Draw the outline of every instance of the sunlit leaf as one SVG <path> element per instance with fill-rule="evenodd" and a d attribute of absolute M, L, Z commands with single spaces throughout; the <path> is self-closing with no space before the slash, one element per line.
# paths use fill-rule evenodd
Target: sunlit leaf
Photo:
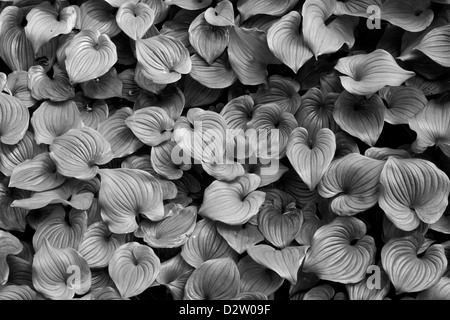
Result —
<path fill-rule="evenodd" d="M 118 25 L 131 39 L 136 40 L 142 38 L 154 22 L 155 14 L 154 10 L 149 6 L 145 3 L 124 2 L 120 7 L 116 15 L 116 20 Z"/>
<path fill-rule="evenodd" d="M 240 13 L 242 21 L 246 20 L 251 17 L 260 14 L 267 14 L 275 16 L 282 16 L 294 7 L 298 2 L 298 0 L 277 0 L 273 1 L 269 0 L 258 0 L 254 1 L 248 0 L 238 0 L 237 8 Z"/>

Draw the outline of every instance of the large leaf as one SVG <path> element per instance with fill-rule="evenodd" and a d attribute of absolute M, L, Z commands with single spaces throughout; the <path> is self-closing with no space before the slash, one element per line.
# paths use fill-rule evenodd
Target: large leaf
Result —
<path fill-rule="evenodd" d="M 80 129 L 72 129 L 61 136 L 54 139 L 50 149 L 50 156 L 57 166 L 58 172 L 66 176 L 88 181 L 97 175 L 99 168 L 97 165 L 102 165 L 107 163 L 112 160 L 113 156 L 109 143 L 99 132 L 88 127 L 84 127 Z"/>
<path fill-rule="evenodd" d="M 430 224 L 437 222 L 444 212 L 448 204 L 448 199 L 450 192 L 450 180 L 444 172 L 437 168 L 435 164 L 423 159 L 397 159 L 391 156 L 385 164 L 380 178 L 381 190 L 379 204 L 386 214 L 389 219 L 399 228 L 406 231 L 410 231 L 419 226 L 420 221 Z"/>
<path fill-rule="evenodd" d="M 34 113 L 30 121 L 35 133 L 35 139 L 38 144 L 44 144 L 51 145 L 55 139 L 61 136 L 72 129 L 80 129 L 83 125 L 79 110 L 75 102 L 71 100 L 60 102 L 44 101 Z"/>
<path fill-rule="evenodd" d="M 114 158 L 120 158 L 133 153 L 143 146 L 143 144 L 133 133 L 131 129 L 127 126 L 126 122 L 129 117 L 133 115 L 133 111 L 128 107 L 123 107 L 110 116 L 98 125 L 98 131 L 110 144 L 112 153 L 114 154 Z"/>
<path fill-rule="evenodd" d="M 79 83 L 88 81 L 99 77 L 107 73 L 116 62 L 117 60 L 117 54 L 116 47 L 107 35 L 101 33 L 97 29 L 89 30 L 83 30 L 73 37 L 65 51 L 67 56 L 65 63 L 69 78 L 72 83 Z M 93 1 L 97 2 L 101 1 Z"/>
<path fill-rule="evenodd" d="M 191 62 L 188 50 L 184 46 L 179 39 L 164 35 L 159 35 L 150 38 L 136 41 L 136 53 L 137 59 L 143 68 L 143 75 L 151 79 L 156 83 L 164 84 L 176 82 L 180 79 L 182 74 L 188 74 L 191 70 Z"/>
<path fill-rule="evenodd" d="M 28 128 L 28 124 L 30 116 L 28 110 L 22 103 L 19 99 L 12 96 L 6 94 L 0 93 L 0 141 L 2 144 L 13 145 L 17 144 L 24 136 Z"/>
<path fill-rule="evenodd" d="M 28 22 L 24 29 L 27 37 L 31 43 L 34 49 L 34 52 L 37 53 L 41 47 L 49 41 L 49 40 L 62 34 L 69 34 L 75 26 L 77 15 L 75 6 L 69 6 L 65 7 L 58 13 L 52 6 L 49 1 L 45 1 L 32 9 L 27 15 L 26 18 Z"/>
<path fill-rule="evenodd" d="M 162 219 L 164 215 L 164 210 L 162 201 L 163 191 L 160 182 L 150 174 L 142 170 L 124 169 L 103 169 L 99 172 L 101 179 L 101 186 L 99 194 L 99 203 L 101 207 L 101 212 L 103 220 L 108 222 L 108 227 L 112 232 L 121 234 L 135 231 L 138 227 L 136 220 L 137 215 L 142 214 L 148 218 L 157 221 Z"/>
<path fill-rule="evenodd" d="M 237 264 L 240 274 L 241 282 L 240 287 L 242 292 L 258 292 L 263 293 L 269 296 L 271 295 L 280 288 L 284 281 L 282 277 L 278 275 L 278 273 L 259 263 L 256 262 L 248 255 L 239 260 L 238 265 Z"/>
<path fill-rule="evenodd" d="M 155 12 L 150 6 L 145 3 L 136 3 L 132 2 L 126 2 L 121 5 L 116 15 L 116 20 L 118 25 L 131 39 L 136 40 L 142 38 L 150 27 L 151 27 L 154 21 L 155 16 Z"/>
<path fill-rule="evenodd" d="M 107 267 L 116 249 L 125 243 L 125 235 L 114 234 L 110 231 L 106 222 L 101 221 L 90 225 L 84 234 L 78 250 L 87 262 L 90 268 L 100 268 Z"/>
<path fill-rule="evenodd" d="M 41 66 L 32 66 L 28 71 L 28 86 L 31 91 L 32 97 L 38 100 L 43 100 L 48 99 L 52 101 L 60 102 L 75 98 L 75 90 L 69 80 L 67 73 L 56 64 L 53 64 L 53 77 L 51 78 L 47 75 L 45 69 Z"/>
<path fill-rule="evenodd" d="M 336 150 L 336 144 L 334 132 L 326 128 L 321 129 L 314 135 L 310 135 L 305 128 L 300 127 L 293 130 L 290 136 L 287 148 L 287 156 L 294 168 L 302 179 L 309 187 L 311 191 L 315 188 L 322 178 L 332 161 Z"/>
<path fill-rule="evenodd" d="M 75 249 L 71 248 L 58 249 L 54 247 L 45 239 L 38 252 L 35 254 L 33 262 L 33 284 L 36 289 L 47 297 L 53 300 L 67 300 L 73 298 L 75 294 L 82 295 L 88 291 L 91 285 L 91 272 L 87 263 L 84 259 Z"/>
<path fill-rule="evenodd" d="M 109 273 L 123 298 L 127 298 L 138 295 L 147 289 L 156 279 L 160 271 L 161 265 L 159 257 L 154 252 L 152 248 L 135 242 L 129 242 L 117 248 L 109 263 Z"/>
<path fill-rule="evenodd" d="M 353 31 L 358 23 L 358 18 L 347 16 L 341 16 L 337 17 L 329 23 L 325 23 L 332 15 L 336 7 L 336 0 L 326 0 L 322 1 L 306 0 L 302 7 L 303 25 L 303 35 L 306 43 L 313 53 L 316 58 L 320 55 L 337 52 L 345 43 L 350 49 L 355 44 L 355 39 Z"/>
<path fill-rule="evenodd" d="M 48 152 L 45 152 L 38 155 L 32 159 L 26 160 L 14 168 L 10 179 L 9 186 L 37 192 L 49 190 L 58 187 L 67 179 L 56 171 L 56 166 L 50 157 Z"/>
<path fill-rule="evenodd" d="M 266 88 L 261 86 L 256 93 L 252 94 L 252 98 L 256 105 L 261 105 L 273 103 L 278 105 L 283 111 L 295 114 L 301 104 L 301 98 L 298 92 L 300 91 L 300 85 L 294 80 L 290 78 L 277 75 L 273 75 L 268 78 L 268 87 Z"/>
<path fill-rule="evenodd" d="M 404 124 L 408 124 L 409 119 L 413 118 L 418 113 L 427 105 L 428 101 L 425 96 L 420 90 L 413 87 L 400 86 L 398 87 L 386 87 L 379 92 L 380 96 L 387 102 L 387 109 L 385 113 L 385 121 L 393 125 Z"/>
<path fill-rule="evenodd" d="M 411 146 L 413 151 L 417 153 L 422 153 L 429 147 L 435 145 L 439 147 L 446 156 L 450 156 L 450 141 L 448 133 L 450 129 L 450 111 L 449 113 L 450 98 L 450 94 L 445 94 L 437 99 L 432 100 L 420 111 L 413 117 L 408 120 L 410 128 L 418 134 L 416 140 Z"/>
<path fill-rule="evenodd" d="M 338 93 L 332 93 L 324 94 L 319 88 L 310 88 L 301 98 L 301 104 L 298 110 L 295 114 L 299 127 L 305 127 L 310 135 L 315 136 L 320 129 L 327 128 L 334 132 L 338 131 L 338 126 L 334 120 L 333 113 L 335 107 L 335 103 L 339 95 Z"/>
<path fill-rule="evenodd" d="M 354 95 L 346 91 L 341 93 L 336 101 L 333 116 L 337 124 L 345 131 L 361 140 L 371 146 L 375 145 L 383 130 L 386 108 L 380 96 L 376 94 L 368 98 L 361 96 Z"/>
<path fill-rule="evenodd" d="M 140 224 L 138 229 L 135 233 L 135 236 L 142 238 L 147 244 L 153 248 L 173 248 L 182 246 L 188 239 L 193 232 L 195 227 L 197 215 L 197 208 L 192 206 L 185 208 L 179 208 L 174 212 L 172 216 L 169 216 L 158 222 L 153 222 L 149 220 L 143 220 Z"/>
<path fill-rule="evenodd" d="M 398 26 L 405 30 L 412 32 L 420 32 L 429 26 L 433 20 L 434 16 L 433 11 L 429 8 L 430 4 L 430 0 L 386 0 L 381 6 L 381 18 L 389 22 L 394 25 Z"/>
<path fill-rule="evenodd" d="M 198 54 L 210 65 L 224 52 L 229 43 L 230 31 L 227 27 L 213 27 L 205 20 L 205 13 L 200 13 L 192 22 L 189 28 L 189 41 Z"/>
<path fill-rule="evenodd" d="M 405 70 L 400 67 L 395 60 L 389 53 L 382 49 L 378 49 L 368 54 L 358 54 L 340 59 L 334 68 L 345 75 L 340 77 L 343 87 L 349 92 L 356 95 L 370 95 L 376 92 L 386 86 L 398 86 L 416 74 L 414 72 Z"/>
<path fill-rule="evenodd" d="M 33 236 L 33 246 L 36 253 L 42 246 L 46 240 L 52 247 L 61 249 L 70 248 L 77 250 L 86 231 L 87 227 L 87 215 L 85 211 L 80 211 L 72 208 L 67 214 L 62 206 L 58 206 L 37 228 Z"/>
<path fill-rule="evenodd" d="M 386 162 L 369 158 L 356 153 L 352 153 L 337 160 L 333 161 L 318 186 L 318 191 L 321 196 L 327 198 L 333 198 L 331 202 L 331 208 L 336 214 L 345 216 L 352 215 L 362 212 L 374 206 L 378 201 L 380 189 L 380 175 Z"/>
<path fill-rule="evenodd" d="M 181 255 L 188 264 L 196 268 L 206 261 L 214 259 L 225 258 L 230 258 L 236 261 L 238 254 L 229 246 L 227 242 L 217 231 L 215 222 L 208 219 L 202 219 L 196 223 L 194 231 L 182 248 Z"/>
<path fill-rule="evenodd" d="M 256 215 L 265 197 L 265 193 L 260 191 L 255 191 L 259 186 L 260 178 L 253 174 L 246 174 L 230 182 L 216 181 L 206 188 L 202 205 L 199 210 L 199 214 L 210 219 L 223 222 L 232 225 L 238 225 L 247 222 L 252 216 Z"/>
<path fill-rule="evenodd" d="M 193 272 L 186 283 L 184 296 L 184 300 L 201 300 L 205 299 L 212 300 L 228 300 L 233 298 L 239 293 L 239 284 L 240 278 L 239 271 L 235 262 L 228 258 L 223 258 L 206 261 L 195 270 Z"/>
<path fill-rule="evenodd" d="M 297 273 L 301 265 L 303 264 L 308 247 L 306 246 L 290 246 L 280 250 L 278 250 L 265 244 L 251 246 L 247 251 L 250 257 L 256 262 L 276 272 L 281 277 L 287 280 L 293 284 L 297 283 Z"/>
<path fill-rule="evenodd" d="M 145 107 L 147 108 L 140 109 L 136 111 L 125 120 L 125 124 L 129 127 L 136 137 L 149 146 L 157 146 L 172 138 L 172 130 L 174 126 L 174 122 L 164 110 L 164 109 L 157 107 Z"/>
<path fill-rule="evenodd" d="M 397 294 L 408 292 L 416 292 L 425 290 L 437 284 L 444 273 L 448 263 L 445 256 L 444 247 L 439 244 L 431 245 L 420 257 L 418 252 L 424 241 L 423 235 L 419 233 L 415 233 L 412 235 L 390 240 L 383 248 L 381 252 L 381 260 L 384 268 L 395 288 Z"/>
<path fill-rule="evenodd" d="M 50 69 L 56 57 L 57 39 L 53 38 L 48 42 L 35 54 L 32 44 L 28 39 L 22 26 L 24 11 L 18 7 L 14 6 L 8 6 L 0 13 L 0 56 L 9 68 L 13 71 L 23 70 L 26 71 L 33 65 L 37 65 L 40 57 L 47 65 L 46 70 Z"/>
<path fill-rule="evenodd" d="M 352 217 L 338 217 L 330 223 L 318 229 L 313 237 L 310 249 L 306 255 L 303 267 L 303 271 L 317 275 L 320 279 L 347 284 L 350 283 L 356 283 L 364 279 L 368 267 L 373 264 L 376 251 L 375 240 L 370 236 L 366 235 L 366 227 L 364 223 L 356 218 Z"/>
<path fill-rule="evenodd" d="M 281 19 L 272 25 L 268 31 L 267 36 L 268 46 L 277 58 L 290 68 L 296 73 L 313 55 L 311 51 L 304 41 L 303 36 L 299 33 L 299 29 L 302 19 L 300 14 L 296 11 L 291 11 L 291 12 L 282 17 Z"/>

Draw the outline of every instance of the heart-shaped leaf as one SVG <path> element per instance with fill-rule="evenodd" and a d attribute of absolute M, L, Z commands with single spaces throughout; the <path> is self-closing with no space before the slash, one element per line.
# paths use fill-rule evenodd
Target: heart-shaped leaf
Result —
<path fill-rule="evenodd" d="M 120 7 L 116 15 L 116 20 L 118 25 L 130 38 L 134 40 L 141 39 L 152 25 L 155 17 L 155 13 L 153 9 L 145 3 L 124 2 Z"/>
<path fill-rule="evenodd" d="M 208 23 L 214 26 L 234 26 L 234 11 L 232 2 L 228 0 L 223 0 L 218 3 L 215 8 L 208 8 L 205 12 L 205 18 Z"/>
<path fill-rule="evenodd" d="M 352 217 L 338 217 L 330 223 L 318 229 L 313 237 L 310 249 L 307 253 L 303 267 L 303 271 L 309 273 L 313 273 L 323 280 L 328 280 L 345 284 L 358 282 L 364 279 L 367 269 L 373 262 L 376 251 L 375 240 L 370 236 L 366 235 L 366 227 L 364 223 L 356 218 Z M 351 243 L 356 240 L 355 244 Z"/>
<path fill-rule="evenodd" d="M 123 298 L 127 298 L 138 295 L 147 289 L 156 279 L 160 271 L 161 265 L 159 257 L 154 252 L 152 248 L 135 242 L 129 242 L 117 248 L 109 263 L 108 269 L 110 275 Z"/>

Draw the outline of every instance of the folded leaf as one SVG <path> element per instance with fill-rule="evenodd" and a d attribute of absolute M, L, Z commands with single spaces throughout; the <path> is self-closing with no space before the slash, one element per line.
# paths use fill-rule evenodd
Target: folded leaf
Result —
<path fill-rule="evenodd" d="M 72 299 L 75 294 L 82 295 L 88 291 L 91 285 L 91 272 L 87 263 L 84 259 L 75 249 L 71 248 L 58 249 L 54 247 L 45 239 L 38 252 L 35 254 L 33 262 L 33 284 L 36 289 L 47 297 L 53 300 L 65 300 Z"/>
<path fill-rule="evenodd" d="M 240 276 L 240 286 L 241 292 L 259 292 L 269 296 L 271 295 L 280 288 L 284 281 L 285 280 L 281 277 L 274 271 L 261 264 L 256 262 L 248 255 L 239 260 L 237 265 L 239 270 Z"/>
<path fill-rule="evenodd" d="M 265 238 L 259 230 L 258 227 L 248 223 L 241 226 L 233 226 L 223 223 L 217 223 L 217 231 L 237 253 L 241 254 L 245 252 L 248 248 L 256 244 Z"/>
<path fill-rule="evenodd" d="M 42 61 L 46 66 L 47 72 L 56 60 L 57 39 L 53 38 L 48 42 L 36 53 L 33 49 L 32 43 L 30 42 L 22 25 L 23 17 L 25 13 L 21 8 L 11 5 L 2 10 L 0 16 L 0 57 L 12 71 L 22 70 L 27 71 L 31 66 L 39 64 L 38 61 Z"/>
<path fill-rule="evenodd" d="M 226 27 L 212 26 L 205 20 L 205 13 L 201 13 L 191 23 L 188 31 L 189 33 L 189 41 L 198 54 L 210 65 L 223 53 L 229 42 L 230 32 L 229 28 Z"/>
<path fill-rule="evenodd" d="M 191 70 L 191 62 L 188 50 L 184 46 L 179 39 L 163 35 L 159 35 L 150 38 L 136 41 L 136 56 L 143 69 L 143 75 L 156 83 L 163 84 L 173 83 L 180 79 L 182 74 L 188 74 Z"/>
<path fill-rule="evenodd" d="M 244 21 L 253 16 L 260 14 L 268 14 L 274 16 L 282 16 L 291 10 L 298 2 L 298 0 L 278 0 L 274 1 L 268 0 L 258 0 L 254 1 L 246 0 L 239 0 L 238 3 L 237 8 L 240 14 L 242 21 Z"/>
<path fill-rule="evenodd" d="M 186 283 L 184 296 L 184 300 L 202 300 L 206 299 L 211 300 L 228 300 L 233 298 L 239 293 L 239 284 L 240 278 L 239 271 L 235 262 L 229 258 L 223 258 L 206 261 L 195 270 L 193 272 Z"/>
<path fill-rule="evenodd" d="M 69 80 L 67 73 L 58 66 L 58 64 L 53 64 L 53 78 L 48 77 L 44 68 L 40 65 L 31 67 L 28 71 L 28 86 L 31 91 L 31 96 L 37 100 L 43 100 L 48 99 L 55 102 L 60 102 L 75 98 L 75 90 Z"/>
<path fill-rule="evenodd" d="M 318 191 L 321 196 L 327 198 L 334 198 L 331 202 L 331 207 L 332 211 L 339 215 L 347 216 L 356 214 L 364 211 L 372 207 L 378 202 L 380 187 L 380 176 L 385 163 L 384 161 L 372 159 L 355 153 L 352 153 L 337 160 L 333 161 L 318 186 Z"/>
<path fill-rule="evenodd" d="M 318 229 L 313 237 L 310 249 L 306 255 L 303 267 L 303 271 L 309 273 L 313 273 L 323 280 L 328 280 L 345 284 L 352 283 L 356 283 L 364 279 L 368 267 L 373 264 L 376 251 L 375 240 L 370 236 L 366 235 L 366 226 L 362 221 L 352 217 L 338 217 L 330 223 Z"/>
<path fill-rule="evenodd" d="M 368 99 L 362 96 L 357 96 L 345 91 L 341 93 L 336 101 L 333 116 L 337 124 L 345 131 L 361 140 L 370 146 L 374 146 L 380 136 L 383 129 L 386 110 L 386 108 L 380 96 L 375 94 Z"/>
<path fill-rule="evenodd" d="M 157 277 L 156 282 L 160 284 L 165 285 L 171 293 L 174 300 L 182 300 L 184 295 L 184 291 L 185 285 L 188 279 L 193 272 L 194 268 L 185 262 L 180 254 L 178 254 L 170 259 L 163 262 L 161 265 L 160 271 Z"/>
<path fill-rule="evenodd" d="M 258 147 L 257 156 L 264 159 L 277 159 L 283 157 L 286 153 L 287 146 L 290 134 L 297 126 L 297 122 L 293 114 L 282 110 L 280 106 L 276 104 L 267 104 L 260 106 L 254 111 L 252 119 L 247 125 L 256 131 L 258 142 L 257 141 Z"/>
<path fill-rule="evenodd" d="M 383 248 L 381 252 L 381 260 L 384 268 L 395 288 L 397 294 L 422 291 L 430 288 L 437 284 L 444 273 L 448 264 L 445 255 L 443 246 L 439 244 L 431 245 L 420 257 L 418 252 L 424 240 L 423 234 L 416 233 L 410 236 L 390 240 Z"/>
<path fill-rule="evenodd" d="M 118 34 L 121 30 L 117 24 L 114 12 L 114 8 L 106 1 L 89 0 L 80 5 L 81 25 L 81 30 L 97 30 L 101 33 L 106 35 L 111 38 Z"/>
<path fill-rule="evenodd" d="M 338 126 L 334 120 L 333 115 L 336 101 L 340 94 L 334 93 L 325 94 L 317 88 L 310 88 L 301 98 L 301 106 L 295 114 L 299 127 L 305 127 L 310 135 L 315 136 L 320 129 L 327 128 L 334 132 L 338 131 Z"/>
<path fill-rule="evenodd" d="M 20 100 L 12 96 L 6 94 L 0 93 L 0 142 L 7 145 L 14 145 L 18 143 L 24 136 L 28 128 L 29 117 L 30 118 L 28 109 L 24 106 Z"/>
<path fill-rule="evenodd" d="M 106 99 L 116 97 L 122 97 L 122 81 L 118 78 L 117 73 L 115 68 L 111 68 L 110 70 L 103 75 L 99 77 L 89 81 L 81 83 L 80 86 L 85 96 L 94 99 Z"/>
<path fill-rule="evenodd" d="M 48 152 L 45 152 L 38 155 L 32 159 L 26 160 L 14 168 L 10 179 L 9 186 L 37 192 L 49 190 L 57 187 L 63 183 L 66 179 L 66 178 L 58 173 L 55 165 L 51 159 Z"/>
<path fill-rule="evenodd" d="M 80 114 L 81 119 L 84 125 L 93 129 L 96 130 L 99 124 L 107 119 L 109 114 L 108 104 L 103 100 L 96 100 L 91 103 L 85 100 L 81 99 L 76 101 Z"/>
<path fill-rule="evenodd" d="M 34 135 L 31 131 L 27 131 L 21 140 L 17 144 L 13 145 L 7 145 L 0 142 L 0 170 L 4 175 L 9 176 L 11 175 L 15 167 L 26 160 L 34 158 L 37 155 L 43 152 L 47 151 L 47 147 L 43 145 L 37 145 L 34 139 Z"/>
<path fill-rule="evenodd" d="M 141 39 L 152 25 L 155 17 L 155 13 L 153 9 L 145 3 L 124 2 L 120 7 L 116 15 L 116 20 L 118 25 L 130 38 L 134 40 Z"/>
<path fill-rule="evenodd" d="M 30 121 L 35 133 L 35 139 L 38 144 L 44 144 L 51 145 L 55 139 L 63 135 L 72 129 L 80 129 L 83 125 L 79 110 L 75 102 L 71 100 L 68 100 L 64 102 L 60 102 L 44 101 L 34 113 Z"/>
<path fill-rule="evenodd" d="M 59 206 L 57 210 L 53 211 L 37 228 L 33 236 L 33 246 L 36 253 L 43 245 L 45 239 L 52 247 L 61 249 L 70 248 L 77 250 L 86 231 L 87 227 L 87 215 L 85 211 L 80 211 L 72 208 L 69 213 L 66 213 L 63 207 Z"/>
<path fill-rule="evenodd" d="M 389 218 L 398 228 L 409 232 L 419 226 L 420 221 L 430 224 L 437 222 L 443 214 L 448 203 L 448 199 L 450 192 L 450 180 L 444 172 L 437 168 L 435 164 L 422 159 L 397 159 L 391 156 L 385 164 L 380 178 L 381 190 L 379 204 Z"/>
<path fill-rule="evenodd" d="M 112 160 L 113 156 L 109 142 L 97 131 L 88 127 L 84 127 L 80 129 L 72 129 L 61 136 L 54 139 L 50 149 L 50 156 L 55 163 L 59 173 L 69 177 L 74 177 L 81 180 L 89 180 L 96 176 L 99 170 L 98 165 L 105 164 Z"/>
<path fill-rule="evenodd" d="M 400 67 L 389 53 L 382 49 L 378 49 L 368 54 L 359 54 L 339 59 L 338 63 L 336 64 L 335 69 L 345 75 L 340 77 L 343 87 L 349 92 L 356 95 L 370 95 L 376 92 L 386 86 L 398 86 L 416 74 L 414 72 L 405 70 Z"/>
<path fill-rule="evenodd" d="M 156 279 L 160 271 L 161 264 L 159 258 L 150 247 L 134 242 L 129 242 L 117 248 L 109 263 L 109 273 L 123 298 L 127 298 L 138 295 L 147 289 Z"/>
<path fill-rule="evenodd" d="M 223 0 L 217 4 L 215 8 L 208 8 L 205 12 L 205 18 L 208 23 L 214 26 L 234 26 L 234 11 L 232 2 L 228 0 Z"/>
<path fill-rule="evenodd" d="M 142 65 L 138 62 L 135 69 L 135 73 L 134 80 L 135 80 L 137 85 L 141 88 L 147 90 L 148 92 L 143 91 L 140 95 L 147 94 L 145 95 L 150 95 L 150 93 L 159 94 L 160 94 L 162 90 L 166 87 L 166 84 L 161 84 L 155 83 L 152 79 L 147 77 L 147 73 L 145 76 L 144 74 Z"/>
<path fill-rule="evenodd" d="M 133 133 L 126 123 L 126 120 L 133 115 L 133 111 L 128 107 L 123 107 L 111 115 L 105 120 L 98 125 L 98 131 L 108 142 L 111 147 L 111 151 L 115 158 L 123 157 L 133 153 L 144 145 Z"/>
<path fill-rule="evenodd" d="M 197 53 L 191 56 L 192 66 L 190 74 L 191 77 L 203 85 L 210 88 L 217 89 L 227 88 L 237 81 L 237 77 L 230 65 L 226 54 L 222 55 L 215 59 L 212 63 L 209 64 Z"/>
<path fill-rule="evenodd" d="M 216 181 L 206 188 L 202 205 L 199 210 L 199 214 L 205 217 L 232 225 L 238 225 L 247 222 L 252 216 L 256 215 L 265 197 L 265 193 L 260 191 L 254 191 L 259 187 L 260 179 L 258 176 L 251 174 L 246 174 L 230 182 Z"/>
<path fill-rule="evenodd" d="M 144 143 L 150 146 L 157 146 L 168 140 L 172 137 L 172 130 L 174 126 L 174 122 L 162 108 L 156 107 L 145 107 L 147 108 L 140 109 L 136 111 L 125 120 L 125 124 L 129 127 L 136 137 Z"/>
<path fill-rule="evenodd" d="M 196 268 L 206 261 L 214 259 L 229 258 L 236 261 L 238 254 L 229 246 L 227 242 L 217 231 L 215 222 L 208 219 L 202 219 L 196 223 L 194 231 L 182 248 L 181 255 L 187 263 Z"/>
<path fill-rule="evenodd" d="M 268 78 L 268 88 L 261 87 L 256 93 L 252 95 L 253 100 L 256 105 L 261 105 L 273 103 L 279 105 L 283 111 L 288 112 L 294 114 L 296 113 L 301 104 L 301 98 L 298 93 L 300 90 L 300 86 L 297 82 L 290 78 L 284 77 L 277 75 L 273 75 Z"/>
<path fill-rule="evenodd" d="M 157 146 L 154 146 L 151 151 L 151 158 L 152 166 L 157 173 L 161 176 L 167 179 L 172 180 L 176 180 L 181 178 L 183 174 L 184 170 L 188 170 L 191 166 L 186 164 L 180 163 L 174 163 L 173 158 L 173 153 L 176 146 L 175 142 L 169 140 Z"/>
<path fill-rule="evenodd" d="M 151 220 L 157 221 L 162 219 L 164 215 L 164 210 L 162 200 L 163 195 L 161 185 L 158 180 L 148 173 L 142 170 L 124 169 L 103 169 L 99 172 L 101 179 L 101 186 L 99 194 L 99 203 L 102 209 L 101 213 L 104 221 L 108 222 L 108 226 L 111 231 L 118 234 L 133 232 L 139 227 L 136 221 L 136 215 L 142 214 Z"/>
<path fill-rule="evenodd" d="M 83 237 L 78 250 L 87 262 L 90 268 L 100 268 L 107 267 L 116 249 L 125 243 L 125 235 L 114 234 L 109 230 L 106 222 L 101 221 L 90 225 Z"/>
<path fill-rule="evenodd" d="M 427 105 L 428 101 L 423 93 L 418 89 L 411 87 L 400 86 L 398 87 L 386 87 L 380 90 L 379 94 L 387 103 L 387 109 L 385 113 L 385 121 L 393 125 L 404 124 L 408 124 L 409 119 L 413 118 L 418 113 Z"/>
<path fill-rule="evenodd" d="M 290 136 L 287 148 L 287 156 L 294 168 L 305 183 L 309 186 L 311 191 L 315 188 L 322 178 L 334 157 L 336 147 L 336 143 L 334 133 L 330 130 L 326 128 L 319 130 L 315 136 L 311 136 L 306 129 L 301 127 L 293 130 Z"/>
<path fill-rule="evenodd" d="M 167 217 L 162 220 L 157 222 L 153 222 L 149 220 L 145 220 L 141 222 L 138 229 L 135 233 L 135 236 L 142 238 L 147 244 L 153 248 L 172 248 L 181 247 L 188 239 L 193 232 L 195 227 L 197 215 L 197 208 L 192 206 L 185 208 L 179 209 L 171 216 Z"/>
<path fill-rule="evenodd" d="M 42 46 L 53 38 L 63 34 L 69 34 L 75 26 L 77 14 L 75 6 L 69 6 L 65 7 L 59 12 L 53 8 L 49 1 L 44 1 L 29 12 L 26 17 L 28 23 L 27 24 L 24 29 L 27 37 L 31 43 L 36 54 Z"/>
<path fill-rule="evenodd" d="M 22 250 L 23 246 L 19 240 L 13 235 L 11 233 L 0 230 L 0 285 L 4 285 L 8 281 L 9 273 L 9 267 L 6 259 L 8 255 L 15 255 L 19 254 Z"/>
<path fill-rule="evenodd" d="M 373 147 L 368 149 L 364 152 L 364 156 L 375 159 L 380 160 L 388 160 L 389 157 L 393 157 L 401 159 L 406 159 L 411 158 L 410 154 L 405 150 L 400 149 L 380 148 Z"/>
<path fill-rule="evenodd" d="M 297 272 L 303 263 L 308 247 L 306 246 L 292 246 L 279 250 L 264 244 L 261 244 L 248 248 L 247 252 L 254 261 L 276 272 L 281 277 L 287 280 L 293 284 L 297 283 Z"/>
<path fill-rule="evenodd" d="M 412 32 L 418 32 L 423 30 L 429 26 L 433 20 L 434 16 L 433 10 L 429 9 L 430 4 L 430 0 L 386 0 L 381 6 L 381 18 L 389 22 L 394 25 L 398 26 L 405 30 Z"/>
<path fill-rule="evenodd" d="M 6 86 L 4 90 L 8 92 L 13 96 L 19 99 L 22 103 L 27 108 L 31 107 L 38 102 L 32 97 L 30 89 L 28 87 L 28 72 L 23 70 L 18 70 L 20 71 L 15 71 L 9 74 L 7 80 Z"/>
<path fill-rule="evenodd" d="M 302 20 L 300 13 L 296 11 L 292 11 L 285 15 L 278 21 L 272 25 L 268 31 L 267 36 L 268 45 L 273 54 L 296 73 L 313 55 L 313 54 L 305 42 L 302 36 L 299 32 L 299 28 Z"/>
<path fill-rule="evenodd" d="M 249 85 L 256 85 L 266 83 L 267 74 L 266 66 L 270 63 L 274 62 L 275 58 L 270 50 L 268 46 L 266 33 L 257 29 L 234 28 L 230 30 L 230 40 L 228 46 L 228 50 L 229 60 L 233 70 L 242 84 Z"/>
<path fill-rule="evenodd" d="M 355 43 L 355 39 L 353 32 L 358 22 L 359 18 L 348 16 L 340 16 L 335 18 L 330 23 L 325 23 L 332 15 L 336 7 L 336 0 L 330 0 L 320 1 L 308 0 L 303 4 L 302 15 L 304 20 L 302 32 L 306 43 L 313 53 L 316 58 L 320 55 L 337 52 L 345 43 L 351 49 Z"/>
<path fill-rule="evenodd" d="M 303 221 L 303 217 L 300 209 L 296 208 L 295 201 L 280 210 L 274 206 L 271 205 L 265 206 L 260 210 L 257 216 L 258 226 L 259 229 L 262 233 L 267 241 L 281 249 L 289 246 L 299 233 Z"/>
<path fill-rule="evenodd" d="M 75 35 L 66 49 L 66 56 L 65 64 L 69 78 L 72 83 L 82 83 L 99 77 L 108 72 L 117 61 L 117 56 L 116 47 L 107 34 L 101 33 L 95 28 L 93 32 L 90 28 L 89 30 L 81 30 L 77 35 Z M 97 3 L 105 3 L 107 2 L 91 1 Z"/>
<path fill-rule="evenodd" d="M 445 94 L 438 98 L 429 101 L 427 105 L 413 117 L 408 120 L 410 128 L 418 134 L 416 140 L 411 146 L 413 151 L 417 153 L 422 153 L 429 147 L 435 145 L 439 147 L 445 155 L 450 156 L 450 140 L 448 134 L 450 127 L 448 121 L 450 118 L 450 113 L 448 109 L 450 102 L 450 95 Z"/>

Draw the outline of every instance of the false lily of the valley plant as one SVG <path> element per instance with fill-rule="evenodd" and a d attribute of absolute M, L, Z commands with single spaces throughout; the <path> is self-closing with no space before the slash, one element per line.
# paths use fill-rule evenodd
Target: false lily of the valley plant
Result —
<path fill-rule="evenodd" d="M 171 300 L 228 299 L 359 300 L 450 299 L 450 273 L 448 263 L 450 244 L 450 0 L 199 0 L 9 0 L 0 5 L 0 300 L 135 299 L 155 298 Z"/>

